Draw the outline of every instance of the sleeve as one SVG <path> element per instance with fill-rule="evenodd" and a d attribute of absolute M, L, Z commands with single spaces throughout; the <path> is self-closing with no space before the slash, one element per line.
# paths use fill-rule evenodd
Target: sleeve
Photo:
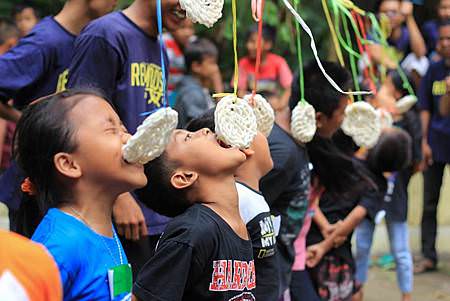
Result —
<path fill-rule="evenodd" d="M 82 34 L 75 43 L 74 55 L 69 70 L 68 88 L 78 87 L 76 86 L 93 87 L 102 90 L 106 95 L 109 100 L 111 100 L 116 89 L 117 80 L 120 76 L 122 62 L 118 51 L 107 41 L 104 38 L 85 34 Z"/>
<path fill-rule="evenodd" d="M 433 99 L 432 92 L 432 73 L 433 69 L 434 68 L 430 67 L 425 75 L 422 79 L 419 87 L 418 100 L 418 107 L 422 110 L 432 112 L 433 108 L 432 103 Z"/>
<path fill-rule="evenodd" d="M 5 103 L 11 99 L 14 99 L 20 90 L 37 82 L 46 71 L 45 66 L 46 66 L 45 55 L 41 47 L 33 43 L 27 42 L 22 42 L 5 54 L 0 56 L 0 101 Z"/>
<path fill-rule="evenodd" d="M 363 207 L 367 210 L 367 217 L 371 220 L 373 221 L 375 219 L 376 215 L 381 208 L 383 201 L 383 194 L 378 191 L 377 191 L 373 189 L 366 191 L 362 196 L 358 205 L 362 206 Z"/>
<path fill-rule="evenodd" d="M 280 84 L 284 89 L 290 88 L 293 80 L 293 75 L 285 59 L 283 58 L 281 58 L 279 68 L 279 76 Z"/>
<path fill-rule="evenodd" d="M 169 240 L 162 243 L 158 248 L 155 254 L 144 266 L 141 270 L 133 287 L 133 294 L 140 300 L 178 301 L 183 299 L 183 294 L 187 285 L 188 281 L 193 281 L 190 276 L 192 270 L 202 270 L 197 265 L 197 261 L 194 257 L 193 248 L 187 244 L 172 240 Z"/>
<path fill-rule="evenodd" d="M 412 140 L 412 161 L 417 163 L 421 161 L 423 156 L 422 151 L 422 136 L 423 138 L 421 121 L 418 115 L 415 111 L 410 111 L 411 118 L 409 118 L 409 126 L 410 130 L 409 130 Z"/>

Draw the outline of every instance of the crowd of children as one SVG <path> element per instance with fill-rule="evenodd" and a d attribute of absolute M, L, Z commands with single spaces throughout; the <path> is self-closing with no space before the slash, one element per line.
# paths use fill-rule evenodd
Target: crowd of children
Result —
<path fill-rule="evenodd" d="M 438 19 L 426 22 L 421 29 L 415 21 L 411 1 L 381 0 L 375 4 L 379 17 L 390 21 L 388 47 L 372 42 L 367 49 L 378 73 L 377 93 L 364 99 L 393 120 L 387 121 L 375 146 L 361 149 L 340 129 L 351 97 L 332 88 L 315 60 L 303 66 L 304 80 L 300 85 L 298 66 L 291 69 L 284 58 L 272 52 L 276 41 L 276 28 L 263 25 L 259 74 L 255 77 L 258 27 L 250 27 L 246 35 L 246 56 L 239 61 L 238 97 L 254 91 L 266 97 L 275 112 L 275 123 L 268 137 L 259 131 L 248 149 L 228 147 L 216 137 L 214 93 L 223 92 L 224 84 L 218 61 L 221 53 L 210 39 L 195 36 L 195 29 L 179 0 L 161 0 L 164 38 L 158 39 L 157 0 L 135 0 L 126 9 L 113 12 L 115 0 L 68 0 L 58 14 L 40 19 L 38 11 L 28 4 L 15 7 L 12 20 L 0 18 L 0 136 L 1 158 L 0 199 L 9 209 L 10 230 L 20 234 L 0 232 L 0 300 L 162 300 L 363 301 L 375 226 L 385 219 L 403 301 L 410 301 L 413 291 L 413 274 L 437 269 L 436 216 L 444 169 L 450 162 L 450 0 L 440 0 L 437 9 Z M 123 147 L 146 116 L 168 102 L 178 113 L 178 129 L 172 133 L 162 155 L 144 165 L 130 163 L 123 159 Z M 409 245 L 408 214 L 408 185 L 413 174 L 424 171 L 424 205 L 422 221 L 422 256 L 414 263 Z M 309 143 L 299 143 L 291 134 L 291 113 L 303 94 L 315 111 L 316 133 Z M 324 60 L 321 65 L 345 92 L 354 88 L 351 73 L 340 64 Z M 417 90 L 418 104 L 402 112 L 395 104 Z M 356 235 L 356 254 L 352 252 L 352 233 Z"/>

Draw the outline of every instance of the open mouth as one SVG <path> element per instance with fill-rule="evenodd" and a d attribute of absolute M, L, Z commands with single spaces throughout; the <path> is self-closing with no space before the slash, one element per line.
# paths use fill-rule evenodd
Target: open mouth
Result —
<path fill-rule="evenodd" d="M 231 146 L 226 144 L 226 143 L 221 140 L 217 139 L 217 141 L 220 147 L 221 146 L 223 148 L 227 149 L 231 148 Z"/>

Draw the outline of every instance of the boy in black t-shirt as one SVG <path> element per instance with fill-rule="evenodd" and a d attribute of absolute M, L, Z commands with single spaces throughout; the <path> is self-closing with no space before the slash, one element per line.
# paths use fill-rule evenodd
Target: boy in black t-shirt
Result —
<path fill-rule="evenodd" d="M 248 232 L 239 214 L 238 197 L 234 175 L 237 169 L 246 160 L 246 154 L 235 148 L 224 148 L 218 143 L 214 134 L 208 128 L 193 132 L 175 130 L 164 153 L 159 157 L 145 166 L 146 175 L 150 179 L 150 184 L 138 193 L 148 202 L 149 207 L 162 214 L 176 217 L 169 223 L 158 244 L 155 254 L 140 271 L 132 293 L 140 300 L 164 300 L 168 301 L 193 300 L 227 301 L 232 300 L 255 300 L 254 291 L 256 284 L 255 268 L 253 259 L 251 242 L 248 237 Z"/>
<path fill-rule="evenodd" d="M 280 216 L 272 217 L 269 207 L 264 197 L 260 191 L 259 182 L 262 176 L 266 175 L 273 167 L 273 162 L 271 157 L 267 139 L 264 135 L 258 132 L 249 149 L 244 150 L 247 157 L 246 161 L 238 168 L 235 175 L 239 201 L 239 208 L 240 214 L 245 223 L 252 242 L 253 254 L 255 262 L 256 276 L 258 280 L 258 284 L 255 291 L 256 300 L 266 301 L 277 300 L 279 295 L 278 264 L 276 254 L 276 237 L 280 222 Z M 214 109 L 211 109 L 198 118 L 191 121 L 187 126 L 188 131 L 194 131 L 205 127 L 211 129 L 215 129 L 214 116 Z"/>

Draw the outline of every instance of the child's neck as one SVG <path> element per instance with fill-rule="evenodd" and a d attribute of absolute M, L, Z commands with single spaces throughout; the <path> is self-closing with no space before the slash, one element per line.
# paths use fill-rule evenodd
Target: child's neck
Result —
<path fill-rule="evenodd" d="M 74 35 L 79 35 L 83 28 L 93 19 L 89 17 L 88 9 L 85 4 L 81 4 L 80 2 L 72 2 L 70 1 L 65 4 L 63 8 L 54 18 L 56 22 L 60 24 L 63 28 L 69 32 Z"/>
<path fill-rule="evenodd" d="M 221 218 L 227 222 L 237 235 L 244 239 L 248 239 L 248 233 L 244 223 L 241 218 L 239 211 L 238 195 L 234 176 L 231 175 L 220 179 L 216 177 L 212 179 L 203 179 L 202 186 L 206 188 L 199 191 L 199 199 L 204 200 L 202 204 L 208 207 L 218 214 Z"/>
<path fill-rule="evenodd" d="M 142 30 L 149 35 L 153 37 L 156 37 L 158 33 L 155 20 L 156 20 L 156 12 L 153 8 L 152 12 L 148 9 L 151 7 L 156 7 L 156 5 L 151 5 L 151 0 L 135 0 L 127 9 L 123 10 L 123 13 Z"/>
<path fill-rule="evenodd" d="M 73 216 L 81 221 L 95 232 L 98 234 L 109 237 L 113 237 L 112 226 L 112 209 L 117 196 L 103 192 L 96 192 L 85 189 L 85 190 L 75 192 L 71 201 L 62 205 L 59 209 Z"/>
<path fill-rule="evenodd" d="M 236 181 L 240 182 L 248 186 L 254 190 L 259 191 L 259 182 L 262 177 L 262 172 L 257 168 L 251 164 L 247 164 L 243 163 L 245 164 L 241 165 L 236 174 Z"/>

